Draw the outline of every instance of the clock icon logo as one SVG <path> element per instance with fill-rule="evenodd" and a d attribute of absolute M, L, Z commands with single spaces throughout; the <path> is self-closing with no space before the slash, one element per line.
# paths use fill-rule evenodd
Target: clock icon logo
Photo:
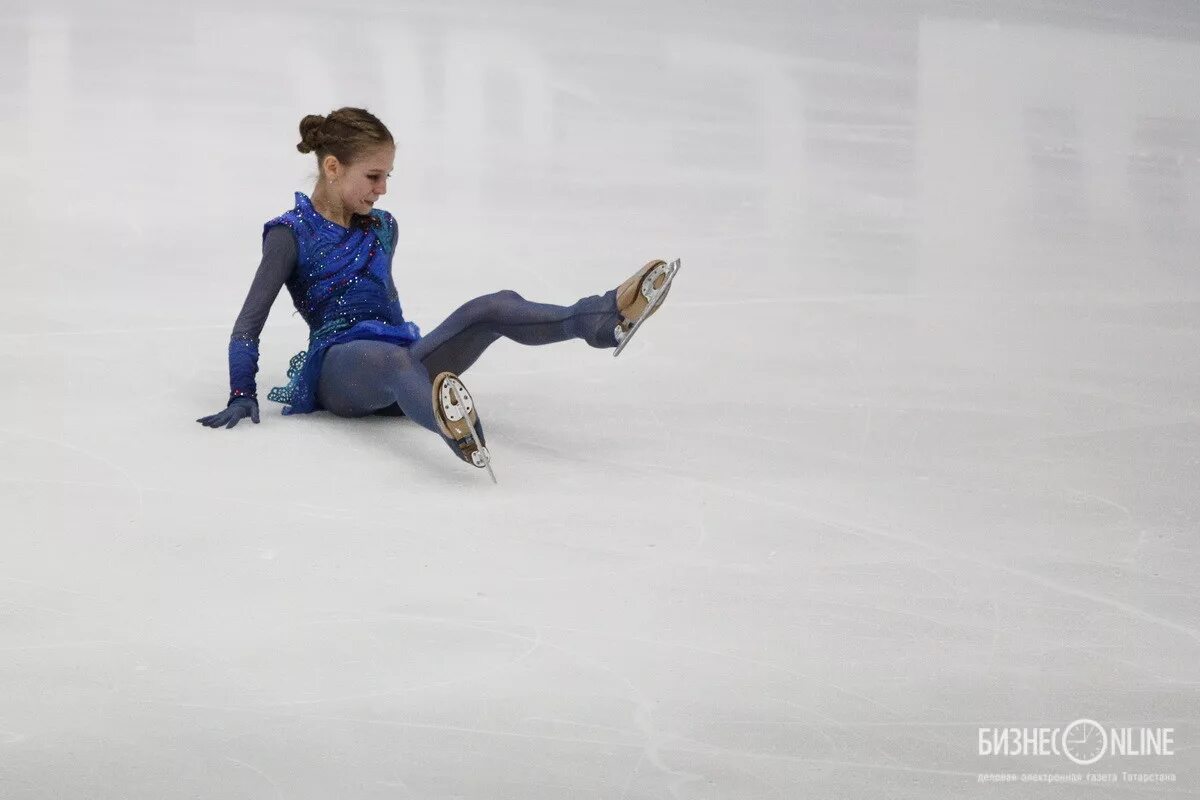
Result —
<path fill-rule="evenodd" d="M 1079 719 L 1067 726 L 1062 733 L 1062 743 L 1063 751 L 1071 761 L 1078 765 L 1085 766 L 1093 764 L 1102 758 L 1107 748 L 1107 732 L 1096 722 L 1089 719 Z"/>

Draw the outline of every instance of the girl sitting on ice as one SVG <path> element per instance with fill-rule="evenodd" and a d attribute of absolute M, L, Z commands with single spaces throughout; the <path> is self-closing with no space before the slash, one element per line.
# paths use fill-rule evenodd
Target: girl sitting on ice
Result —
<path fill-rule="evenodd" d="M 281 287 L 286 285 L 295 307 L 310 327 L 309 348 L 291 359 L 288 386 L 272 388 L 267 398 L 284 404 L 284 415 L 327 409 L 338 416 L 403 415 L 442 437 L 465 462 L 492 469 L 475 400 L 458 377 L 500 336 L 533 346 L 579 338 L 596 348 L 621 348 L 641 323 L 658 309 L 680 265 L 653 259 L 616 289 L 563 306 L 531 302 L 510 289 L 469 300 L 424 337 L 414 323 L 404 318 L 391 271 L 398 226 L 391 214 L 373 206 L 386 191 L 397 148 L 384 123 L 364 109 L 345 107 L 326 116 L 309 115 L 300 120 L 300 153 L 315 152 L 320 173 L 311 197 L 295 192 L 295 207 L 264 224 L 262 259 L 232 333 L 228 350 L 231 391 L 226 409 L 196 421 L 213 428 L 233 427 L 246 416 L 259 423 L 255 375 L 258 369 L 258 338 Z"/>

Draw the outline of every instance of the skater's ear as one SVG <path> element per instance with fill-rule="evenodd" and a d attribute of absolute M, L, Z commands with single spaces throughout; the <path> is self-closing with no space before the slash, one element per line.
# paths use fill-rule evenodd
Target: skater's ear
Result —
<path fill-rule="evenodd" d="M 331 154 L 327 154 L 322 160 L 322 167 L 326 178 L 332 180 L 338 178 L 344 170 L 344 166 L 340 162 L 337 157 Z"/>

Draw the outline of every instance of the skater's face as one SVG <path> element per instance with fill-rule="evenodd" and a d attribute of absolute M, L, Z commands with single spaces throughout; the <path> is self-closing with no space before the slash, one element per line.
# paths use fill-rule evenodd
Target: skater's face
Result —
<path fill-rule="evenodd" d="M 340 197 L 343 207 L 351 212 L 364 215 L 369 214 L 378 198 L 387 193 L 387 182 L 394 165 L 395 145 L 385 145 L 364 153 L 349 165 L 341 163 L 332 155 L 326 156 L 325 163 L 327 179 L 331 180 L 330 188 Z"/>

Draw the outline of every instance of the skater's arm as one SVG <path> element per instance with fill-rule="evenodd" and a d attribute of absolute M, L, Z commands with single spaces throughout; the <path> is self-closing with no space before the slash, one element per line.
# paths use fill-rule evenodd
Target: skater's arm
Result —
<path fill-rule="evenodd" d="M 280 225 L 270 229 L 264 238 L 262 258 L 240 313 L 234 325 L 229 344 L 230 403 L 238 397 L 256 398 L 256 385 L 255 376 L 258 370 L 259 338 L 275 299 L 296 265 L 297 253 L 294 236 L 288 226 Z"/>
<path fill-rule="evenodd" d="M 392 243 L 389 258 L 387 274 L 386 286 L 389 302 L 398 302 L 399 297 L 397 288 L 394 282 L 392 271 L 392 262 L 398 241 L 398 224 L 394 217 L 389 213 L 385 211 L 385 223 L 388 227 L 389 231 L 389 239 Z"/>
<path fill-rule="evenodd" d="M 404 320 L 403 312 L 400 303 L 398 290 L 395 284 L 390 261 L 386 277 L 386 288 L 393 324 L 403 324 Z M 393 255 L 398 236 L 398 222 L 388 213 L 387 219 L 393 244 Z"/>

